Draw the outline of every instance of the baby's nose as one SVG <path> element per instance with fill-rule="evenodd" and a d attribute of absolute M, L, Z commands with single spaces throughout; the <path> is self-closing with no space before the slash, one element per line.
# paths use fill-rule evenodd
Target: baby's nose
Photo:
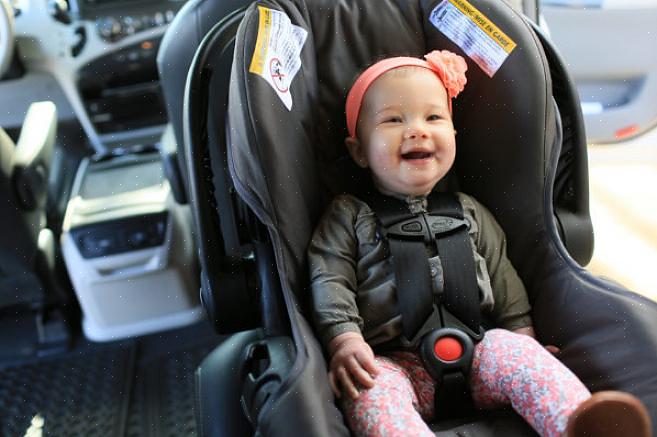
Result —
<path fill-rule="evenodd" d="M 428 136 L 426 129 L 419 125 L 411 125 L 413 126 L 409 126 L 406 132 L 406 138 L 410 139 L 427 138 Z"/>

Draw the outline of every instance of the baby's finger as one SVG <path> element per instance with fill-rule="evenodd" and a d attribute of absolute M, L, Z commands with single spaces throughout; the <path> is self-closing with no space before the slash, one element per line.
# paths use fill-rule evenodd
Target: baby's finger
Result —
<path fill-rule="evenodd" d="M 375 376 L 379 374 L 379 369 L 376 363 L 376 361 L 373 355 L 361 352 L 356 355 L 356 357 L 362 368 L 366 370 L 371 375 Z"/>
<path fill-rule="evenodd" d="M 336 397 L 339 398 L 341 397 L 341 393 L 337 385 L 336 379 L 335 375 L 333 371 L 329 371 L 328 375 L 329 379 L 329 383 L 332 390 Z"/>
<path fill-rule="evenodd" d="M 373 387 L 375 382 L 371 375 L 364 369 L 356 358 L 357 357 L 351 357 L 348 363 L 349 367 L 349 371 L 354 378 L 362 385 L 367 388 Z"/>
<path fill-rule="evenodd" d="M 561 351 L 559 347 L 552 345 L 546 345 L 545 348 L 546 349 L 552 354 L 554 355 L 558 355 Z"/>
<path fill-rule="evenodd" d="M 359 394 L 358 390 L 354 384 L 348 371 L 343 367 L 339 367 L 337 370 L 337 377 L 339 381 L 342 388 L 342 393 L 349 395 L 353 399 L 358 398 Z"/>

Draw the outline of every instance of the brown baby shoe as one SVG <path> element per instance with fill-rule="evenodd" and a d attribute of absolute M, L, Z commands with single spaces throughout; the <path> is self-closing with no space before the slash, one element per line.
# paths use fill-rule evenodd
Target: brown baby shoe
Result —
<path fill-rule="evenodd" d="M 567 425 L 566 437 L 652 437 L 650 418 L 644 405 L 638 398 L 628 393 L 617 391 L 601 391 L 593 394 L 591 398 L 580 404 L 570 417 Z"/>

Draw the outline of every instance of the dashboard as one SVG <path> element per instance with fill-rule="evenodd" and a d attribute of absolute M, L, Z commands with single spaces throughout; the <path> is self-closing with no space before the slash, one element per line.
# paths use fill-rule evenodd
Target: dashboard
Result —
<path fill-rule="evenodd" d="M 16 12 L 14 22 L 16 68 L 0 80 L 0 106 L 7 109 L 0 112 L 0 126 L 11 128 L 19 126 L 30 102 L 47 99 L 54 101 L 58 109 L 60 119 L 77 119 L 84 130 L 89 142 L 98 153 L 114 147 L 121 147 L 157 141 L 164 130 L 167 118 L 157 73 L 156 56 L 163 33 L 185 2 L 178 0 L 14 0 L 13 5 Z"/>

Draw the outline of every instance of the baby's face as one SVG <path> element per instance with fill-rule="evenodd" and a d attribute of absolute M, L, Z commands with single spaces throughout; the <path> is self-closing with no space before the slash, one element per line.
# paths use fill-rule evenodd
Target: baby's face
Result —
<path fill-rule="evenodd" d="M 370 87 L 365 96 L 357 127 L 358 137 L 356 149 L 349 147 L 358 164 L 371 169 L 376 184 L 381 189 L 407 195 L 417 195 L 428 194 L 439 180 L 444 177 L 453 164 L 455 156 L 455 136 L 445 88 L 435 74 L 427 69 L 406 67 L 392 70 L 379 77 Z"/>

